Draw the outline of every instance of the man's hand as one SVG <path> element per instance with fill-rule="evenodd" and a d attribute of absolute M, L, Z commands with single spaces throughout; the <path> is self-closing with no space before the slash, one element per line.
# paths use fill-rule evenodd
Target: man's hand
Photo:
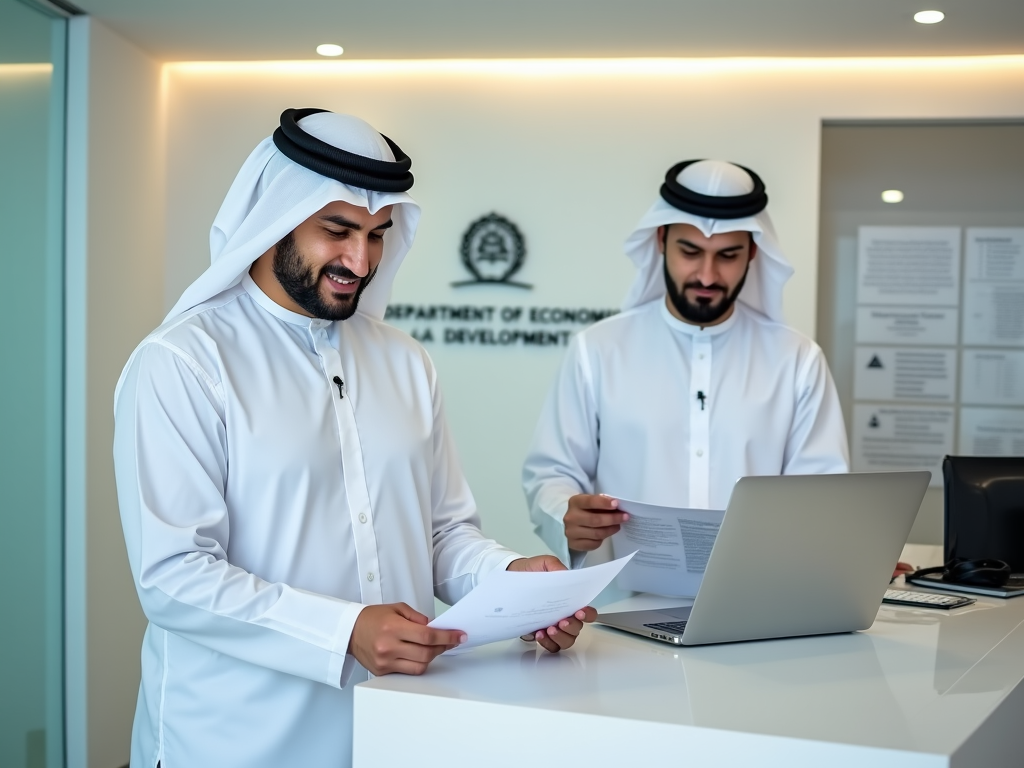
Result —
<path fill-rule="evenodd" d="M 619 531 L 621 524 L 629 519 L 628 513 L 617 511 L 618 500 L 602 494 L 580 494 L 569 498 L 567 511 L 563 519 L 569 549 L 579 552 L 588 552 L 597 549 L 604 540 Z"/>
<path fill-rule="evenodd" d="M 567 649 L 573 645 L 584 624 L 592 622 L 597 618 L 597 610 L 588 606 L 577 611 L 573 616 L 560 620 L 556 625 L 538 631 L 532 635 L 521 636 L 524 641 L 535 641 L 548 651 L 554 653 Z M 517 559 L 508 565 L 507 571 L 529 571 L 538 572 L 566 570 L 564 564 L 552 555 L 542 555 L 537 557 Z"/>
<path fill-rule="evenodd" d="M 918 570 L 914 566 L 904 562 L 900 561 L 896 565 L 893 573 L 892 580 L 900 576 L 905 576 Z"/>
<path fill-rule="evenodd" d="M 416 675 L 423 674 L 432 660 L 445 651 L 465 641 L 466 637 L 460 630 L 441 630 L 427 627 L 428 618 L 404 603 L 368 606 L 363 608 L 356 620 L 350 640 L 348 651 L 371 673 L 378 676 L 394 672 Z"/>

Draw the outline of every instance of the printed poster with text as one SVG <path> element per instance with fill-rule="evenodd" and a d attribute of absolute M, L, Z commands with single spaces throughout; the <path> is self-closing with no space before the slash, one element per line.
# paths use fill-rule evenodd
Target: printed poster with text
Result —
<path fill-rule="evenodd" d="M 931 470 L 933 486 L 942 486 L 941 463 L 944 456 L 953 451 L 956 422 L 961 276 L 961 227 L 897 227 L 865 226 L 858 229 L 857 296 L 853 395 L 852 460 L 854 471 Z"/>
<path fill-rule="evenodd" d="M 867 403 L 856 403 L 853 412 L 853 468 L 854 472 L 909 470 L 929 470 L 932 474 L 930 486 L 941 487 L 943 482 L 941 467 L 943 458 L 953 452 L 954 442 L 955 410 L 951 407 L 934 407 L 911 405 L 898 406 Z"/>

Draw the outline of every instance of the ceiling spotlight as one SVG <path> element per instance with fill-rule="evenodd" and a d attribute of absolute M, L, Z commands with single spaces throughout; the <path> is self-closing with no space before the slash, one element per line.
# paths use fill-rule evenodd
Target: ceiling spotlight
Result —
<path fill-rule="evenodd" d="M 936 10 L 926 10 L 915 13 L 914 18 L 915 21 L 922 24 L 935 24 L 941 22 L 944 18 L 944 13 Z"/>
<path fill-rule="evenodd" d="M 344 51 L 342 46 L 334 44 L 321 44 L 316 47 L 316 51 L 319 55 L 327 57 L 334 57 L 342 55 Z"/>
<path fill-rule="evenodd" d="M 893 204 L 902 202 L 904 198 L 904 194 L 901 190 L 892 189 L 881 192 L 881 196 L 883 202 Z"/>

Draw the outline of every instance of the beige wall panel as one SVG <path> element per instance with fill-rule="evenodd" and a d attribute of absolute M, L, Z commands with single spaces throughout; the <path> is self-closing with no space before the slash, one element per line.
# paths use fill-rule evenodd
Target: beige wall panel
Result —
<path fill-rule="evenodd" d="M 111 768 L 128 763 L 131 729 L 138 689 L 141 640 L 145 624 L 131 578 L 119 518 L 112 459 L 114 385 L 132 349 L 160 321 L 163 284 L 163 135 L 159 102 L 160 66 L 102 24 L 89 20 L 89 58 L 87 246 L 86 323 L 86 485 L 87 713 L 88 767 Z M 69 382 L 83 373 L 67 369 Z"/>

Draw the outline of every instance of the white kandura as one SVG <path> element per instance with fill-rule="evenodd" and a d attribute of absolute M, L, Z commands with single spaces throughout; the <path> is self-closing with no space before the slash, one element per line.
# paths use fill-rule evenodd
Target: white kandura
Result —
<path fill-rule="evenodd" d="M 520 557 L 481 534 L 475 503 L 462 473 L 446 421 L 434 366 L 420 345 L 380 320 L 398 266 L 411 244 L 420 210 L 408 195 L 368 192 L 320 176 L 285 159 L 267 139 L 254 151 L 234 182 L 211 230 L 212 265 L 184 294 L 163 324 L 140 344 L 125 367 L 115 398 L 114 458 L 120 510 L 130 565 L 148 625 L 142 648 L 142 677 L 132 737 L 132 766 L 247 768 L 336 768 L 351 764 L 352 687 L 369 674 L 347 652 L 355 621 L 365 605 L 404 602 L 430 618 L 436 596 L 452 604 L 473 589 L 482 577 Z M 336 323 L 287 311 L 264 294 L 247 273 L 253 261 L 299 224 L 334 199 L 375 210 L 395 205 L 380 267 L 353 317 Z M 354 117 L 324 113 L 305 117 L 299 124 L 326 142 L 366 157 L 394 160 L 377 131 Z"/>
<path fill-rule="evenodd" d="M 783 324 L 782 291 L 793 270 L 781 252 L 767 210 L 739 219 L 706 218 L 678 209 L 659 196 L 624 243 L 627 255 L 638 269 L 621 312 L 580 332 L 572 342 L 540 416 L 523 469 L 523 485 L 535 530 L 554 552 L 577 567 L 610 559 L 609 540 L 591 554 L 569 553 L 563 521 L 570 497 L 583 493 L 602 493 L 669 508 L 726 509 L 734 483 L 742 476 L 848 472 L 849 463 L 846 433 L 838 397 L 822 351 L 813 341 Z M 705 235 L 748 230 L 758 247 L 731 316 L 717 325 L 703 327 L 678 320 L 667 308 L 663 258 L 656 234 L 659 226 L 679 223 L 694 225 Z M 715 198 L 747 195 L 756 187 L 752 176 L 738 165 L 707 159 L 687 165 L 675 180 L 694 192 Z"/>
<path fill-rule="evenodd" d="M 668 507 L 726 509 L 733 485 L 741 476 L 848 472 L 849 463 L 846 434 L 840 404 L 822 351 L 811 339 L 736 302 L 734 314 L 723 323 L 702 329 L 672 317 L 662 298 L 595 324 L 576 335 L 540 416 L 522 474 L 534 529 L 555 553 L 568 561 L 569 553 L 562 523 L 569 497 L 581 493 L 602 493 Z M 585 559 L 588 565 L 609 559 L 612 551 L 607 541 Z M 582 556 L 573 556 L 573 567 L 583 564 Z"/>

